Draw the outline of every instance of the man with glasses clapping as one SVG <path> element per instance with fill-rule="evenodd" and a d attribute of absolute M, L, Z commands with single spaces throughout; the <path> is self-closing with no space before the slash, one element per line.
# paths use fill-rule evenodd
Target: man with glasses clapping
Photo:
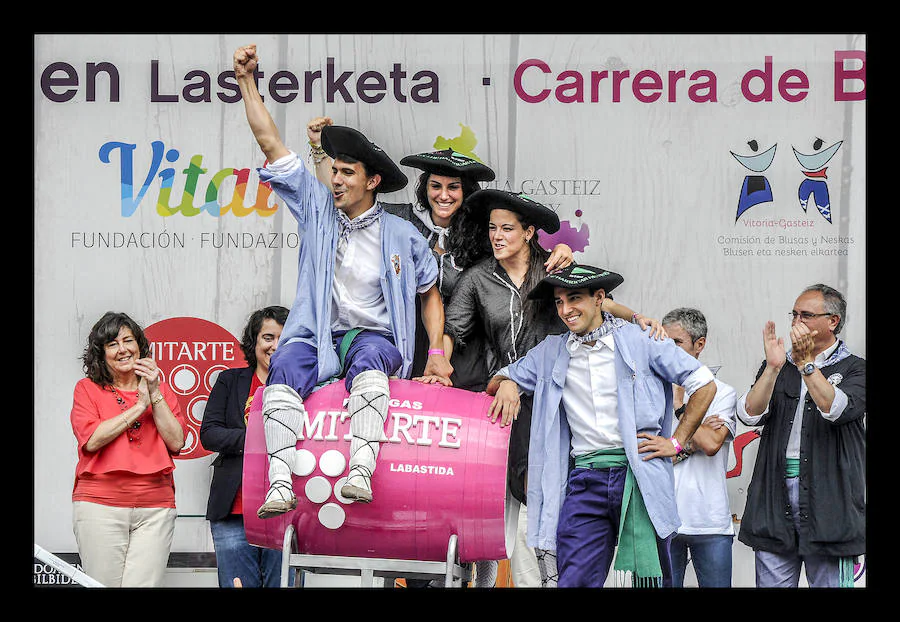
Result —
<path fill-rule="evenodd" d="M 866 503 L 865 487 L 866 415 L 865 359 L 851 354 L 846 344 L 837 337 L 846 322 L 846 301 L 841 293 L 826 285 L 817 284 L 804 289 L 791 310 L 791 351 L 786 351 L 784 339 L 776 336 L 774 321 L 768 321 L 762 333 L 766 357 L 750 390 L 737 401 L 737 416 L 746 425 L 763 427 L 738 539 L 755 551 L 756 587 L 798 587 L 802 565 L 810 587 L 853 587 L 854 558 L 865 553 Z"/>

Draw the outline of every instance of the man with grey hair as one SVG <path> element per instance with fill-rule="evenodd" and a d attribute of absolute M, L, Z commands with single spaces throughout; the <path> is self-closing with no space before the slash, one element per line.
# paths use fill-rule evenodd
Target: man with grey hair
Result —
<path fill-rule="evenodd" d="M 726 482 L 728 466 L 729 446 L 736 434 L 736 392 L 731 386 L 715 378 L 716 393 L 700 425 L 693 436 L 673 459 L 676 503 L 682 523 L 671 542 L 672 578 L 673 587 L 683 587 L 686 568 L 690 556 L 699 587 L 731 587 L 734 530 Z M 707 320 L 698 309 L 682 307 L 668 312 L 661 322 L 669 337 L 681 348 L 697 359 L 707 344 Z M 688 399 L 682 386 L 673 385 L 674 427 L 685 411 Z"/>
<path fill-rule="evenodd" d="M 846 301 L 841 293 L 827 285 L 817 284 L 806 288 L 795 301 L 791 314 L 791 350 L 787 353 L 783 339 L 776 336 L 775 323 L 768 320 L 763 331 L 765 359 L 749 392 L 738 400 L 737 415 L 744 424 L 763 427 L 738 539 L 755 551 L 756 587 L 798 587 L 802 565 L 810 587 L 853 587 L 855 558 L 865 553 L 866 508 L 865 469 L 866 364 L 863 358 L 851 354 L 845 343 L 836 337 L 846 322 Z"/>

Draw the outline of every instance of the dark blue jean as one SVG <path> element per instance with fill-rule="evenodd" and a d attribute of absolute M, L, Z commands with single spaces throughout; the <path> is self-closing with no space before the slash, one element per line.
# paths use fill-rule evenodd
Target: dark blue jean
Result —
<path fill-rule="evenodd" d="M 683 587 L 685 572 L 689 558 L 692 563 L 699 587 L 731 587 L 733 535 L 710 534 L 706 535 L 693 535 L 677 534 L 671 539 L 670 550 L 672 565 L 673 587 L 679 588 Z"/>
<path fill-rule="evenodd" d="M 223 588 L 234 587 L 233 582 L 234 578 L 240 578 L 243 588 L 260 587 L 280 587 L 282 555 L 281 551 L 252 545 L 247 542 L 244 527 L 243 516 L 232 514 L 222 520 L 210 521 L 210 527 L 216 556 L 219 586 Z"/>

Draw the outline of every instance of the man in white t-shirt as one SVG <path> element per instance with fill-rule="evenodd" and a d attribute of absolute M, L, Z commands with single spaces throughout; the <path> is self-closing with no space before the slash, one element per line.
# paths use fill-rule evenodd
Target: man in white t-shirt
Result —
<path fill-rule="evenodd" d="M 726 484 L 729 447 L 735 436 L 736 424 L 736 391 L 730 386 L 715 378 L 716 394 L 701 424 L 689 442 L 675 457 L 674 476 L 677 507 L 682 523 L 671 543 L 672 576 L 673 587 L 683 587 L 685 571 L 690 557 L 700 587 L 731 587 L 734 530 Z M 697 358 L 705 347 L 707 338 L 707 320 L 700 311 L 692 308 L 677 308 L 666 314 L 661 322 L 670 338 L 686 352 Z M 682 387 L 674 386 L 673 392 L 676 421 L 684 411 L 687 400 Z"/>

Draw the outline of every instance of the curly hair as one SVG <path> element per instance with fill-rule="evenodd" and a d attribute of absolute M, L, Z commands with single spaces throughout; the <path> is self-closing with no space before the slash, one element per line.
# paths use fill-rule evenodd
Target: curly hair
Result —
<path fill-rule="evenodd" d="M 101 386 L 111 386 L 113 382 L 112 374 L 106 362 L 106 345 L 117 338 L 121 328 L 126 327 L 130 329 L 138 344 L 140 358 L 150 356 L 150 345 L 140 325 L 125 313 L 108 311 L 94 324 L 87 339 L 87 344 L 82 354 L 81 358 L 85 375 L 92 381 Z"/>
<path fill-rule="evenodd" d="M 458 210 L 452 215 L 448 229 L 448 242 L 446 251 L 451 254 L 457 267 L 461 269 L 466 269 L 483 259 L 493 255 L 488 233 L 487 222 L 480 210 L 476 212 L 465 200 Z"/>
<path fill-rule="evenodd" d="M 452 254 L 457 267 L 464 270 L 477 263 L 493 255 L 489 230 L 489 218 L 483 210 L 475 211 L 465 201 L 458 211 L 452 216 L 448 231 L 450 233 L 447 251 Z M 523 229 L 535 225 L 535 234 L 527 242 L 529 249 L 529 268 L 523 283 L 522 290 L 525 297 L 523 301 L 523 309 L 526 319 L 533 322 L 549 313 L 556 314 L 551 301 L 527 299 L 527 295 L 546 275 L 544 264 L 552 253 L 540 246 L 537 226 L 530 222 L 521 214 L 514 212 Z"/>
<path fill-rule="evenodd" d="M 263 323 L 265 319 L 273 319 L 282 327 L 285 323 L 290 310 L 282 306 L 273 305 L 252 312 L 243 330 L 240 346 L 248 367 L 255 368 L 257 364 L 257 360 L 255 351 L 257 339 Z"/>

